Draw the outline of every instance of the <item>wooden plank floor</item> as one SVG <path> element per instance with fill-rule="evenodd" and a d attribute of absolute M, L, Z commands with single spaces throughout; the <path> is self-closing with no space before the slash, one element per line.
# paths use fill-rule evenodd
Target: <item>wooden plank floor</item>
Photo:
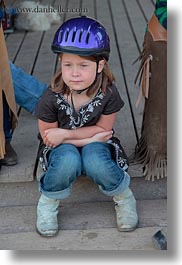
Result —
<path fill-rule="evenodd" d="M 91 1 L 85 0 L 62 0 L 60 6 L 60 1 L 56 0 L 48 0 L 39 2 L 50 4 L 56 8 L 60 7 L 65 10 L 69 10 L 69 12 L 62 12 L 60 15 L 60 23 L 71 17 L 78 16 L 79 12 L 71 12 L 74 8 L 82 14 L 96 18 L 103 23 L 107 30 L 111 40 L 111 47 L 110 66 L 116 78 L 116 84 L 122 97 L 125 102 L 125 106 L 118 116 L 115 126 L 116 133 L 125 148 L 128 155 L 133 152 L 139 136 L 141 127 L 143 103 L 136 110 L 135 104 L 139 91 L 138 87 L 134 85 L 134 79 L 138 68 L 138 64 L 132 65 L 132 63 L 138 56 L 141 50 L 146 25 L 154 10 L 154 1 L 150 0 L 115 0 L 111 1 L 107 0 L 95 0 Z M 6 41 L 10 60 L 18 66 L 22 68 L 28 73 L 33 75 L 43 82 L 49 83 L 52 75 L 57 67 L 57 59 L 50 49 L 51 44 L 55 31 L 59 25 L 53 25 L 50 30 L 33 32 L 16 31 L 6 36 Z M 18 154 L 19 160 L 18 166 L 10 167 L 2 167 L 0 174 L 0 182 L 29 181 L 33 179 L 32 173 L 38 142 L 36 138 L 38 130 L 35 118 L 25 111 L 21 111 L 18 128 L 15 131 L 12 143 Z M 142 176 L 142 172 L 135 167 L 130 169 L 131 176 Z M 6 1 L 11 6 L 18 7 L 20 1 Z"/>

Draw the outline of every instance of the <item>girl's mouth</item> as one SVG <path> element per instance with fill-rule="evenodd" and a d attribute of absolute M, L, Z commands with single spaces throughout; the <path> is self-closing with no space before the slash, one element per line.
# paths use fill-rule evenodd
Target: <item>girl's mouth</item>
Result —
<path fill-rule="evenodd" d="M 72 80 L 69 82 L 74 83 L 81 83 L 83 81 L 76 80 Z"/>

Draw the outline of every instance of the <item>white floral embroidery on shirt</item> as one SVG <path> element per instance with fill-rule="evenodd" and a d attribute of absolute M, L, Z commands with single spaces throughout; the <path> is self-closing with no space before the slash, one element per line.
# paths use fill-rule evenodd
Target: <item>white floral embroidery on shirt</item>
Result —
<path fill-rule="evenodd" d="M 88 122 L 89 118 L 94 111 L 95 108 L 102 105 L 102 102 L 101 102 L 104 96 L 100 88 L 99 90 L 95 97 L 90 100 L 89 102 L 82 106 L 76 114 L 77 115 L 74 115 L 72 106 L 69 105 L 69 104 L 63 96 L 56 94 L 57 101 L 56 101 L 59 110 L 65 111 L 66 115 L 68 115 L 70 119 L 70 125 L 72 129 L 79 127 L 81 127 L 86 123 Z"/>

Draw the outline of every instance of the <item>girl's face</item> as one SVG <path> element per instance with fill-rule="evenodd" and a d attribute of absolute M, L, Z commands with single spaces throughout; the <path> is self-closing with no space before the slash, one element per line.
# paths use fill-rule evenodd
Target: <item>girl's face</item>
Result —
<path fill-rule="evenodd" d="M 61 62 L 62 76 L 63 80 L 70 89 L 76 90 L 80 90 L 84 89 L 88 87 L 94 82 L 96 75 L 96 70 L 97 66 L 96 62 L 90 60 L 86 57 L 81 57 L 77 55 L 65 53 L 63 53 L 61 57 Z M 100 60 L 99 63 L 98 69 L 98 73 L 101 72 L 104 66 L 104 60 Z"/>

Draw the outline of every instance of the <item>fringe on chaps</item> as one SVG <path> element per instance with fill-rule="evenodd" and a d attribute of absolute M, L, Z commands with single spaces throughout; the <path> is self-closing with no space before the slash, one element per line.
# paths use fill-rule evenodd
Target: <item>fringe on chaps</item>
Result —
<path fill-rule="evenodd" d="M 152 34 L 148 31 L 145 35 L 144 39 L 143 50 L 139 58 L 140 62 L 140 66 L 135 82 L 139 79 L 139 82 L 141 89 L 137 103 L 138 105 L 142 95 L 145 97 L 145 101 L 140 139 L 138 144 L 136 145 L 134 155 L 133 153 L 129 160 L 130 164 L 140 164 L 144 171 L 144 175 L 147 180 L 153 180 L 163 178 L 167 176 L 167 42 L 163 40 L 158 41 L 154 40 Z"/>

